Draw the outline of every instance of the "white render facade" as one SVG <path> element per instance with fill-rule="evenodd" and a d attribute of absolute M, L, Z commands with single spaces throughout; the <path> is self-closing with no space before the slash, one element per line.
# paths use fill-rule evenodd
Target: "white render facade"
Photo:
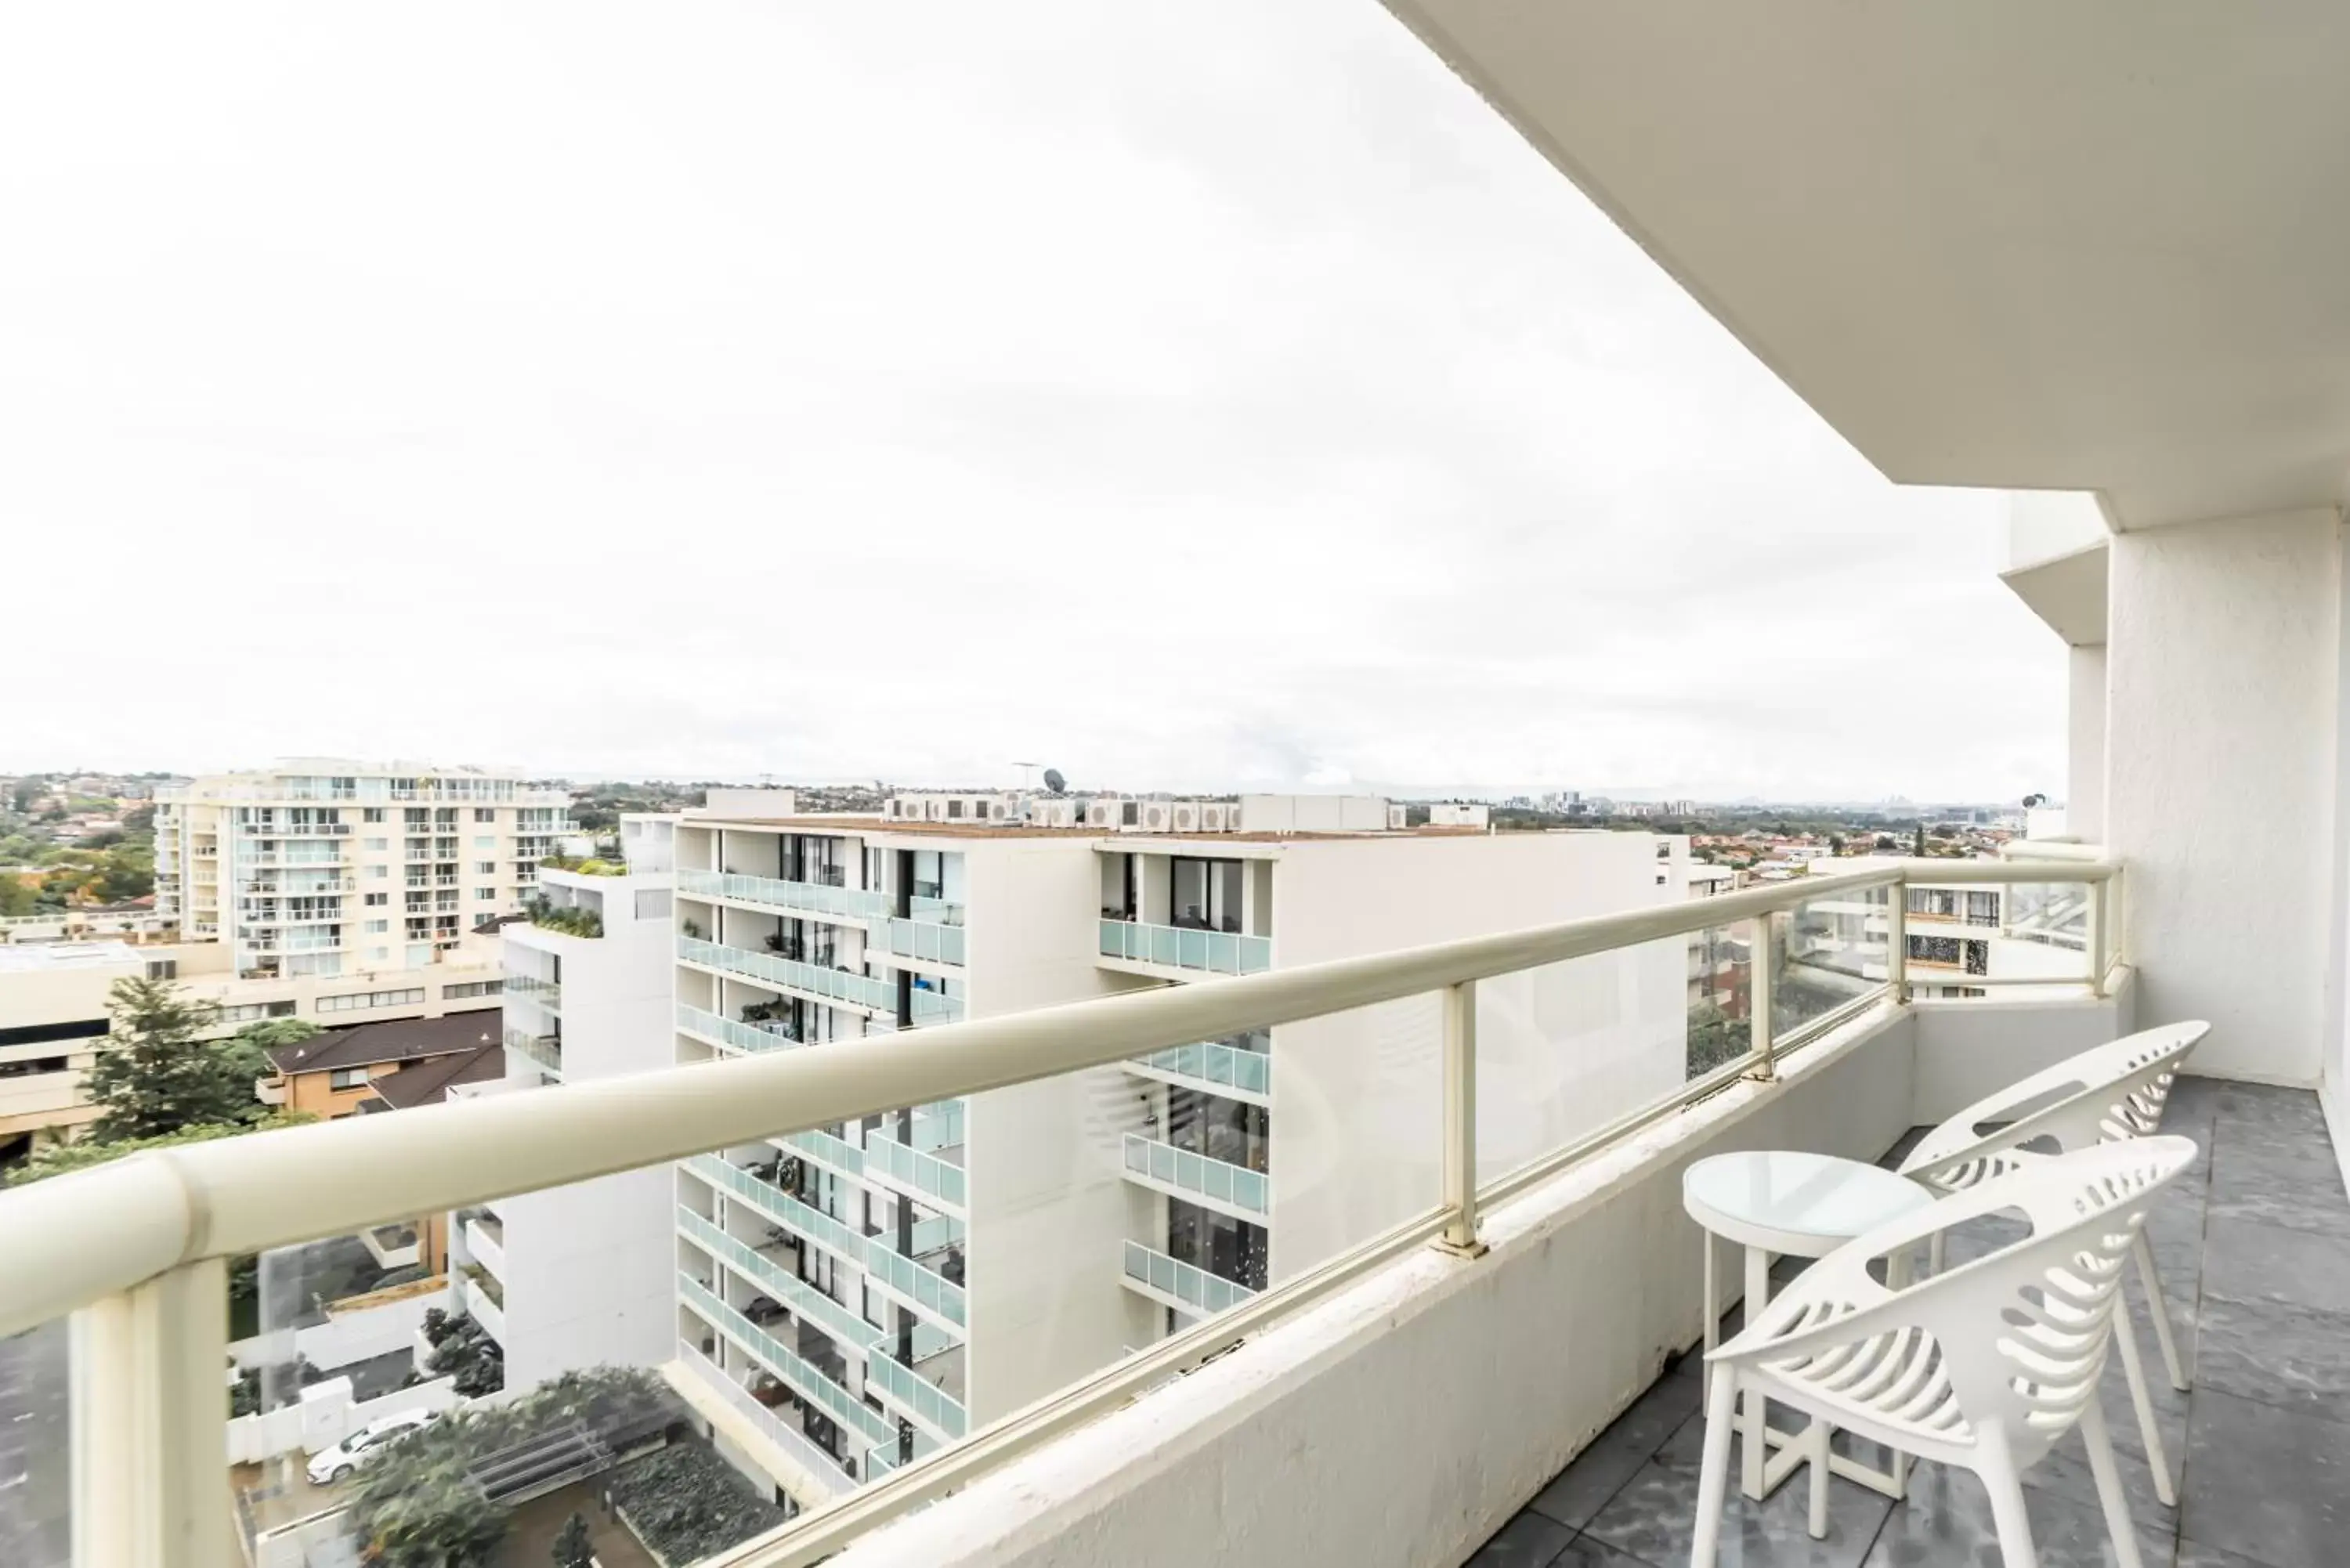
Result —
<path fill-rule="evenodd" d="M 510 1396 L 573 1369 L 608 1365 L 656 1366 L 673 1355 L 673 1179 L 663 1166 L 499 1199 L 451 1218 L 450 1309 L 473 1316 L 501 1344 Z M 652 1071 L 673 1064 L 669 1025 L 671 970 L 671 878 L 668 871 L 639 871 L 623 876 L 594 876 L 546 868 L 540 893 L 550 906 L 596 911 L 602 934 L 588 937 L 523 920 L 504 927 L 505 1078 L 452 1091 L 460 1099 Z M 658 817 L 642 833 L 647 861 L 658 863 Z"/>
<path fill-rule="evenodd" d="M 1425 1108 L 1438 1086 L 1442 1030 L 1434 1005 L 1406 1002 L 1158 1052 L 1140 1059 L 707 1155 L 678 1167 L 678 1382 L 737 1466 L 809 1504 L 889 1472 L 1213 1312 L 1303 1272 L 1415 1212 L 1439 1166 L 1440 1130 Z M 778 1049 L 855 1049 L 926 1025 L 1682 899 L 1685 844 L 1644 834 L 1222 833 L 1194 839 L 1068 829 L 957 825 L 912 804 L 878 819 L 770 816 L 736 796 L 726 817 L 689 813 L 677 835 L 676 1055 L 682 1063 Z M 1481 1051 L 1502 1092 L 1481 1109 L 1481 1164 L 1496 1175 L 1681 1082 L 1681 972 L 1672 950 L 1656 948 L 1493 982 L 1480 998 Z"/>
<path fill-rule="evenodd" d="M 221 942 L 233 951 L 232 972 L 242 978 L 335 977 L 367 971 L 421 968 L 458 946 L 463 933 L 485 920 L 515 912 L 536 882 L 537 864 L 570 829 L 567 793 L 535 787 L 514 775 L 403 763 L 367 764 L 328 759 L 297 759 L 268 771 L 203 777 L 157 797 L 157 913 L 177 919 L 183 940 Z"/>

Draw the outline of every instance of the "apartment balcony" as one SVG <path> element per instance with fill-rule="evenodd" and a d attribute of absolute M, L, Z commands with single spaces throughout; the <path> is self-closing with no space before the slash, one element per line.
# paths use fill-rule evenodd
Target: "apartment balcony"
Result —
<path fill-rule="evenodd" d="M 679 1393 L 716 1424 L 723 1425 L 723 1417 L 709 1410 L 696 1396 L 707 1392 L 749 1427 L 758 1438 L 771 1444 L 802 1472 L 798 1486 L 815 1489 L 809 1502 L 820 1504 L 848 1490 L 856 1482 L 842 1461 L 816 1446 L 792 1420 L 787 1420 L 691 1343 L 680 1342 L 678 1369 L 670 1378 Z M 887 1445 L 894 1454 L 898 1444 Z"/>
<path fill-rule="evenodd" d="M 352 832 L 351 825 L 336 822 L 328 823 L 290 824 L 244 823 L 237 825 L 240 836 L 266 839 L 348 836 Z"/>
<path fill-rule="evenodd" d="M 1419 1165 L 1404 1123 L 1333 1132 L 1376 1140 L 1378 1163 L 1430 1177 L 1402 1218 L 1284 1264 L 1267 1290 L 1243 1294 L 1136 1242 L 1086 1282 L 1199 1320 L 1122 1359 L 1115 1346 L 1060 1391 L 955 1447 L 936 1377 L 868 1352 L 863 1372 L 830 1370 L 733 1304 L 763 1295 L 834 1340 L 842 1304 L 794 1297 L 786 1256 L 724 1235 L 692 1189 L 676 1225 L 690 1265 L 677 1285 L 681 1313 L 840 1426 L 868 1486 L 729 1560 L 747 1568 L 797 1568 L 844 1552 L 843 1568 L 1097 1562 L 1460 1563 L 1504 1530 L 1488 1561 L 1548 1563 L 1586 1533 L 1587 1563 L 1679 1568 L 1691 1511 L 1689 1348 L 1726 1299 L 1702 1300 L 1698 1238 L 1679 1208 L 1679 1175 L 1692 1158 L 1726 1148 L 1804 1148 L 1874 1159 L 1982 1091 L 2119 1033 L 2143 998 L 2109 924 L 2062 998 L 1911 1002 L 1898 973 L 1813 1013 L 1762 1007 L 1742 1053 L 1685 1070 L 1680 971 L 1689 930 L 1734 921 L 1769 930 L 1823 888 L 1768 886 L 1703 901 L 1359 961 L 1111 998 L 962 1030 L 922 1052 L 775 1052 L 567 1090 L 182 1148 L 0 1194 L 0 1330 L 13 1332 L 93 1302 L 216 1284 L 225 1255 L 639 1165 L 667 1162 L 828 1252 L 893 1303 L 930 1292 L 918 1334 L 962 1326 L 968 1311 L 947 1278 L 696 1146 L 790 1137 L 917 1104 L 943 1123 L 956 1096 L 1108 1067 L 1237 1029 L 1451 995 L 1456 1033 L 1487 977 L 1607 953 L 1649 963 L 1661 1014 L 1610 1044 L 1653 1052 L 1670 1072 L 1541 1145 L 1479 1155 L 1516 1114 L 1502 1057 L 1457 1051 L 1409 1108 L 1440 1152 Z M 2223 1532 L 2229 1568 L 2331 1563 L 2330 1480 L 2350 1462 L 2330 1368 L 2345 1342 L 2326 1293 L 2350 1262 L 2350 1200 L 2339 1196 L 2314 1100 L 2285 1092 L 2202 1086 L 2173 1097 L 2173 1122 L 2216 1150 L 2178 1211 L 2154 1227 L 2158 1262 L 2189 1318 L 2198 1388 L 2181 1403 L 2158 1395 L 2186 1476 L 2180 1512 L 2140 1514 L 2148 1533 Z M 1971 1565 L 1972 1504 L 1931 1467 L 1900 1504 L 1835 1483 L 1827 1544 L 1804 1536 L 1801 1487 L 1732 1514 L 1744 1563 Z M 95 1312 L 76 1327 L 78 1344 L 145 1345 L 162 1379 L 215 1400 L 225 1326 L 159 1313 Z M 2062 1449 L 2033 1493 L 2054 1563 L 2095 1558 L 2076 1472 Z M 77 1431 L 151 1433 L 153 1402 L 99 1382 L 78 1386 Z M 108 1444 L 107 1486 L 164 1486 L 175 1449 Z M 1802 954 L 1757 940 L 1757 997 L 1808 995 Z M 1899 867 L 1820 881 L 1864 892 L 1931 871 Z M 1135 1140 L 1149 1188 L 1199 1198 Z M 206 1196 L 205 1232 L 186 1231 L 181 1172 Z M 1511 1114 L 1440 1130 L 1445 1110 L 1483 1104 Z M 1579 1110 L 1598 1082 L 1569 1076 L 1554 1092 Z M 896 1412 L 917 1423 L 916 1463 L 901 1463 Z M 331 1158 L 338 1180 L 304 1192 L 298 1173 Z M 1169 1518 L 1196 1521 L 1178 1549 L 1167 1545 Z M 2145 1458 L 2124 1455 L 2129 1487 L 2145 1486 Z M 1579 1064 L 1587 1042 L 1566 1037 L 1557 1061 Z"/>
<path fill-rule="evenodd" d="M 1126 1288 L 1154 1302 L 1196 1316 L 1226 1311 L 1255 1297 L 1256 1292 L 1130 1239 L 1121 1243 L 1121 1282 Z"/>
<path fill-rule="evenodd" d="M 676 1004 L 676 1020 L 679 1029 L 722 1051 L 735 1053 L 756 1053 L 794 1047 L 801 1044 L 788 1024 L 775 1021 L 739 1022 L 690 1004 Z"/>
<path fill-rule="evenodd" d="M 525 972 L 509 971 L 505 975 L 504 995 L 509 999 L 519 998 L 552 1015 L 559 1016 L 562 998 L 560 982 Z M 423 932 L 411 932 L 411 940 L 426 940 Z"/>
<path fill-rule="evenodd" d="M 503 1301 L 492 1293 L 501 1288 L 486 1276 L 468 1276 L 463 1282 L 462 1298 L 467 1314 L 480 1323 L 486 1333 L 503 1346 L 506 1342 Z"/>
<path fill-rule="evenodd" d="M 509 1024 L 502 1031 L 502 1042 L 504 1048 L 531 1061 L 550 1075 L 559 1078 L 563 1075 L 564 1066 L 561 1036 L 554 1032 L 540 1033 Z"/>
<path fill-rule="evenodd" d="M 712 1290 L 712 1283 L 681 1272 L 678 1288 L 684 1303 L 791 1389 L 845 1430 L 861 1435 L 864 1446 L 898 1441 L 897 1425 L 742 1313 L 725 1303 Z"/>
<path fill-rule="evenodd" d="M 1262 1106 L 1272 1105 L 1270 1035 L 1258 1033 L 1226 1041 L 1194 1043 L 1130 1059 L 1122 1065 L 1133 1075 Z"/>
<path fill-rule="evenodd" d="M 503 1224 L 494 1217 L 484 1215 L 467 1220 L 463 1233 L 467 1251 L 470 1256 L 503 1282 L 509 1276 L 503 1243 Z"/>
<path fill-rule="evenodd" d="M 1199 1204 L 1232 1217 L 1257 1223 L 1265 1223 L 1270 1212 L 1270 1180 L 1266 1174 L 1183 1148 L 1141 1134 L 1128 1133 L 1122 1138 L 1126 1179 L 1151 1189 Z"/>
<path fill-rule="evenodd" d="M 865 1153 L 858 1145 L 822 1129 L 810 1130 L 787 1135 L 774 1141 L 822 1168 L 853 1181 L 862 1181 L 866 1172 Z"/>
<path fill-rule="evenodd" d="M 681 935 L 677 940 L 677 956 L 681 961 L 719 974 L 749 980 L 780 994 L 794 995 L 830 1005 L 849 1007 L 869 1013 L 885 1013 L 894 1017 L 897 1008 L 896 985 L 850 970 L 829 968 Z"/>
<path fill-rule="evenodd" d="M 1170 978 L 1195 978 L 1205 975 L 1232 976 L 1260 973 L 1272 968 L 1270 938 L 1185 926 L 1155 925 L 1116 919 L 1103 919 L 1099 923 L 1099 951 L 1101 958 L 1116 961 L 1110 966 Z"/>
<path fill-rule="evenodd" d="M 864 1172 L 875 1184 L 961 1219 L 968 1219 L 965 1173 L 960 1164 L 900 1142 L 884 1129 L 871 1129 L 864 1135 Z"/>
<path fill-rule="evenodd" d="M 675 873 L 680 895 L 731 904 L 757 912 L 795 919 L 814 919 L 864 929 L 875 922 L 888 920 L 897 914 L 895 895 L 883 891 L 845 888 L 835 883 L 792 880 L 709 870 L 681 868 Z"/>
<path fill-rule="evenodd" d="M 754 1288 L 788 1309 L 795 1318 L 812 1323 L 832 1337 L 844 1351 L 860 1359 L 889 1334 L 886 1328 L 867 1322 L 854 1310 L 798 1277 L 794 1270 L 766 1251 L 741 1241 L 682 1204 L 678 1210 L 679 1232 Z"/>
<path fill-rule="evenodd" d="M 961 924 L 943 924 L 913 919 L 893 918 L 875 920 L 868 927 L 868 942 L 892 956 L 943 965 L 961 966 L 966 962 L 966 934 Z"/>
<path fill-rule="evenodd" d="M 878 1347 L 868 1360 L 867 1386 L 889 1406 L 912 1421 L 917 1428 L 950 1443 L 964 1436 L 969 1422 L 966 1409 L 959 1400 L 915 1369 L 898 1362 L 886 1347 Z"/>

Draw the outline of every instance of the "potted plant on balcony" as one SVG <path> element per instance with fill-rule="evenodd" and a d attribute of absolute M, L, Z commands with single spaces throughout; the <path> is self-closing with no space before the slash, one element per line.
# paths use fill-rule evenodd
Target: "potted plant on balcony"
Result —
<path fill-rule="evenodd" d="M 681 929 L 684 936 L 692 940 L 702 940 L 704 935 L 703 928 L 695 920 L 689 919 L 682 922 Z"/>

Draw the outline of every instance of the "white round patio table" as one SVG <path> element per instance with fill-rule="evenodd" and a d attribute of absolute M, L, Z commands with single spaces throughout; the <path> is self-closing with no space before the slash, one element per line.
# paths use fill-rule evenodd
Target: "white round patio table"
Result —
<path fill-rule="evenodd" d="M 1770 1271 L 1775 1256 L 1822 1257 L 1875 1227 L 1931 1205 L 1935 1198 L 1916 1182 L 1877 1167 L 1831 1156 L 1795 1151 L 1742 1151 L 1701 1158 L 1686 1168 L 1683 1184 L 1684 1208 L 1704 1231 L 1705 1349 L 1711 1353 L 1718 1344 L 1720 1313 L 1715 1276 L 1716 1239 L 1745 1247 L 1745 1323 L 1752 1324 L 1770 1297 Z M 1898 1498 L 1906 1492 L 1908 1457 L 1896 1455 L 1889 1473 L 1829 1451 L 1825 1427 L 1804 1438 L 1767 1428 L 1764 1400 L 1750 1395 L 1741 1414 L 1742 1491 L 1756 1501 L 1767 1496 L 1806 1459 L 1825 1458 L 1831 1471 Z M 1897 1288 L 1907 1281 L 1909 1259 L 1905 1255 L 1887 1259 L 1888 1284 Z"/>

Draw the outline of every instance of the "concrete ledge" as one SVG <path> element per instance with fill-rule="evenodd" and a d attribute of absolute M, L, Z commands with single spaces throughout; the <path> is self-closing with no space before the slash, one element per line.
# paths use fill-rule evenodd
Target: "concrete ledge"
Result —
<path fill-rule="evenodd" d="M 1460 1563 L 1644 1389 L 1669 1355 L 1697 1341 L 1702 1329 L 1700 1234 L 1680 1210 L 1680 1171 L 1699 1156 L 1745 1147 L 1806 1147 L 1873 1160 L 1912 1124 L 1916 1017 L 1886 1004 L 1785 1061 L 1777 1085 L 1742 1084 L 1641 1134 L 1486 1217 L 1487 1256 L 1465 1262 L 1430 1251 L 1409 1258 L 1226 1355 L 860 1542 L 837 1560 L 847 1568 L 1197 1568 L 1198 1563 L 1420 1568 Z"/>

